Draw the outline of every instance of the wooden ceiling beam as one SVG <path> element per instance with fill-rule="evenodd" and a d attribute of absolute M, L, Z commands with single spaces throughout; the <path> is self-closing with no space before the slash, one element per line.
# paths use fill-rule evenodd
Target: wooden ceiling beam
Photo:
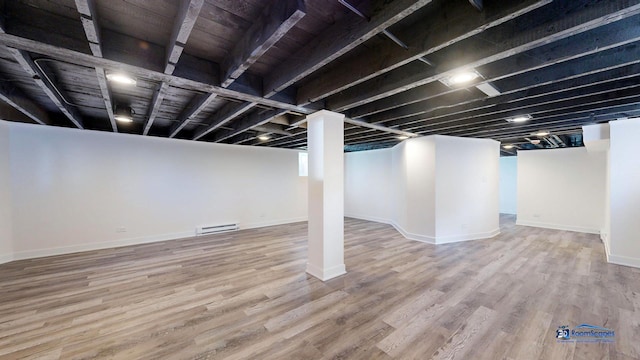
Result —
<path fill-rule="evenodd" d="M 387 126 L 409 126 L 413 123 L 420 122 L 426 119 L 444 121 L 462 116 L 474 117 L 490 111 L 495 112 L 550 100 L 551 99 L 561 99 L 572 92 L 580 91 L 598 84 L 607 84 L 634 76 L 640 68 L 640 50 L 634 46 L 613 52 L 607 52 L 599 56 L 576 63 L 571 62 L 547 69 L 543 69 L 519 75 L 517 79 L 510 79 L 511 85 L 519 87 L 492 98 L 480 98 L 465 102 L 456 102 L 445 98 L 415 104 L 389 112 L 397 119 L 388 121 L 388 113 L 381 113 L 368 119 L 376 123 L 383 123 Z M 576 67 L 580 67 L 583 72 L 575 73 Z"/>
<path fill-rule="evenodd" d="M 94 0 L 75 0 L 76 7 L 81 16 L 81 19 L 86 36 L 89 42 L 89 46 L 94 56 L 99 57 L 103 57 L 101 43 L 100 28 L 97 21 L 97 14 Z M 117 124 L 115 119 L 114 110 L 111 93 L 108 85 L 104 68 L 100 67 L 95 67 L 96 75 L 106 110 L 113 132 L 118 132 Z"/>
<path fill-rule="evenodd" d="M 263 11 L 260 16 L 247 31 L 241 39 L 221 64 L 222 80 L 220 87 L 228 88 L 247 93 L 256 87 L 252 84 L 245 84 L 239 79 L 249 67 L 270 49 L 306 15 L 304 2 L 300 0 L 277 0 L 271 2 Z M 197 115 L 204 107 L 192 107 L 195 111 L 188 109 L 180 116 L 179 121 L 171 130 L 169 137 L 173 137 Z M 252 102 L 248 102 L 243 105 L 245 112 L 250 109 L 249 104 L 256 104 Z M 253 95 L 262 96 L 261 82 L 260 89 Z M 252 77 L 243 76 L 250 82 Z M 209 103 L 212 99 L 210 95 L 207 99 Z"/>
<path fill-rule="evenodd" d="M 497 45 L 490 42 L 480 42 L 476 39 L 471 43 L 463 41 L 450 46 L 448 50 L 449 56 L 438 60 L 439 67 L 426 72 L 415 74 L 408 74 L 402 71 L 394 71 L 346 90 L 339 96 L 329 98 L 328 106 L 332 111 L 341 112 L 394 95 L 449 76 L 471 68 L 475 68 L 517 55 L 544 45 L 618 21 L 635 15 L 640 14 L 640 1 L 615 0 L 597 3 L 586 7 L 550 22 L 541 24 L 533 28 L 528 28 L 512 33 L 507 40 Z M 555 29 L 551 33 L 548 29 Z"/>
<path fill-rule="evenodd" d="M 49 98 L 72 123 L 78 128 L 83 129 L 83 124 L 82 119 L 77 110 L 66 103 L 62 97 L 53 86 L 52 84 L 45 82 L 46 76 L 37 66 L 26 51 L 21 50 L 8 46 L 7 48 L 9 52 L 22 68 L 27 73 Z M 11 36 L 11 35 L 6 34 L 4 27 L 0 27 L 0 37 Z"/>
<path fill-rule="evenodd" d="M 538 82 L 533 73 L 528 77 L 516 76 L 527 72 L 537 71 L 545 67 L 556 66 L 560 63 L 564 63 L 610 49 L 623 46 L 640 40 L 634 25 L 639 21 L 640 16 L 634 16 L 607 26 L 573 36 L 519 55 L 501 60 L 482 69 L 484 78 L 487 83 L 499 81 L 500 89 L 503 94 L 507 93 L 510 89 L 521 88 L 525 86 L 510 83 L 511 79 L 515 81 L 524 81 L 529 84 Z M 433 82 L 421 86 L 347 111 L 347 115 L 355 118 L 359 118 L 411 104 L 456 91 L 448 88 L 439 82 Z M 575 74 L 575 67 L 570 71 Z"/>
<path fill-rule="evenodd" d="M 164 62 L 164 73 L 168 75 L 172 75 L 181 56 L 184 48 L 202 8 L 205 0 L 180 0 L 179 5 L 178 12 L 174 21 L 172 34 L 166 47 L 166 58 Z M 157 87 L 149 107 L 143 129 L 143 136 L 148 134 L 156 118 L 165 96 L 168 94 L 170 87 L 166 82 L 162 81 Z M 208 103 L 218 95 L 216 94 L 209 95 Z M 192 113 L 184 118 L 188 120 L 196 115 Z M 186 123 L 179 126 L 180 130 Z"/>
<path fill-rule="evenodd" d="M 223 74 L 222 79 L 221 86 L 226 87 L 243 74 L 248 68 L 271 48 L 285 35 L 306 15 L 306 11 L 304 1 L 300 0 L 276 0 L 271 2 L 264 9 L 259 17 L 247 31 L 222 63 Z"/>
<path fill-rule="evenodd" d="M 553 116 L 568 116 L 574 114 L 584 114 L 580 116 L 586 116 L 593 111 L 623 105 L 636 104 L 640 95 L 640 86 L 635 87 L 606 92 L 601 94 L 590 95 L 557 103 L 552 106 L 541 106 L 530 109 L 536 111 L 521 110 L 532 115 L 533 119 L 525 124 L 530 124 L 539 125 L 544 122 L 546 118 Z M 407 128 L 419 134 L 431 133 L 454 129 L 466 129 L 473 126 L 490 126 L 487 124 L 497 124 L 503 127 L 510 126 L 506 122 L 506 116 L 488 116 L 480 119 L 470 118 L 445 123 L 431 124 L 426 124 Z M 513 112 L 514 115 L 520 112 Z"/>
<path fill-rule="evenodd" d="M 169 137 L 172 138 L 174 137 L 189 123 L 201 112 L 216 98 L 215 94 L 201 94 L 194 97 L 183 111 L 179 116 L 176 124 L 172 126 L 170 130 Z"/>
<path fill-rule="evenodd" d="M 172 74 L 179 60 L 202 8 L 205 0 L 179 0 L 178 11 L 175 18 L 171 37 L 166 48 L 166 56 L 164 73 L 168 74 Z"/>
<path fill-rule="evenodd" d="M 347 16 L 333 25 L 306 45 L 306 46 L 296 53 L 296 57 L 305 60 L 294 62 L 285 62 L 274 70 L 264 79 L 264 93 L 267 98 L 283 90 L 353 49 L 357 46 L 425 6 L 432 0 L 397 0 L 389 3 L 383 0 L 375 0 L 375 7 L 378 11 L 368 20 L 355 16 Z"/>
<path fill-rule="evenodd" d="M 198 140 L 213 131 L 221 127 L 233 119 L 244 113 L 252 108 L 257 103 L 250 102 L 240 103 L 230 102 L 224 106 L 218 111 L 209 119 L 210 125 L 201 130 L 197 131 L 192 140 Z"/>
<path fill-rule="evenodd" d="M 408 49 L 403 49 L 391 41 L 384 42 L 350 59 L 340 66 L 333 68 L 302 86 L 298 90 L 298 104 L 303 105 L 314 102 L 419 59 L 453 44 L 468 38 L 548 4 L 552 0 L 529 0 L 515 4 L 511 2 L 496 2 L 495 8 L 487 8 L 485 13 L 481 13 L 461 2 L 445 2 L 446 6 L 435 7 L 428 21 L 423 21 L 404 28 L 394 35 L 407 43 Z"/>
<path fill-rule="evenodd" d="M 261 113 L 255 112 L 245 117 L 238 121 L 234 122 L 233 126 L 233 130 L 221 129 L 215 134 L 212 140 L 214 142 L 220 142 L 238 135 L 255 127 L 266 124 L 277 117 L 286 114 L 287 110 L 276 109 L 278 110 L 271 110 Z"/>
<path fill-rule="evenodd" d="M 12 107 L 28 117 L 35 122 L 44 125 L 50 125 L 51 123 L 48 113 L 37 104 L 32 101 L 19 89 L 8 82 L 0 81 L 0 99 Z"/>
<path fill-rule="evenodd" d="M 151 81 L 166 82 L 168 85 L 199 92 L 212 93 L 229 98 L 252 102 L 275 108 L 284 109 L 303 114 L 309 114 L 315 110 L 280 101 L 264 98 L 220 87 L 210 83 L 206 83 L 189 78 L 166 74 L 157 71 L 104 58 L 100 58 L 72 50 L 51 45 L 9 34 L 0 34 L 0 44 L 6 46 L 36 53 L 77 65 L 95 67 L 99 66 L 109 70 L 117 71 L 119 70 Z"/>

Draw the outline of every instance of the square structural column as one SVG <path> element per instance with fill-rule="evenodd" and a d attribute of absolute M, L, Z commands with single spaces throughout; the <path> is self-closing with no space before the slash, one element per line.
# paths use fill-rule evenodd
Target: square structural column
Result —
<path fill-rule="evenodd" d="M 342 275 L 346 273 L 344 261 L 344 115 L 328 111 L 322 110 L 307 116 L 308 155 L 308 254 L 307 273 L 323 281 Z"/>

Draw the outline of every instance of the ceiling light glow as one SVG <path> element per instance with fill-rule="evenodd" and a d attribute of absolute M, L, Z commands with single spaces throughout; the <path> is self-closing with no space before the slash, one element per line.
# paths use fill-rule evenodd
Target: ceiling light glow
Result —
<path fill-rule="evenodd" d="M 126 85 L 136 85 L 136 79 L 132 78 L 132 77 L 122 73 L 108 73 L 106 76 L 108 80 L 114 82 Z"/>
<path fill-rule="evenodd" d="M 260 141 L 265 141 L 270 140 L 270 137 L 267 135 L 261 135 L 257 137 Z"/>
<path fill-rule="evenodd" d="M 409 136 L 403 135 L 399 136 L 396 138 L 399 140 L 405 140 L 409 138 Z"/>
<path fill-rule="evenodd" d="M 536 133 L 533 135 L 541 137 L 548 136 L 550 133 L 546 131 L 541 131 Z"/>
<path fill-rule="evenodd" d="M 470 82 L 478 77 L 478 74 L 474 72 L 463 72 L 465 73 L 461 73 L 451 76 L 449 81 L 453 84 L 458 84 Z"/>
<path fill-rule="evenodd" d="M 541 141 L 537 139 L 534 139 L 530 140 L 530 143 L 534 145 L 536 145 L 540 144 Z"/>
<path fill-rule="evenodd" d="M 503 148 L 506 149 L 510 149 L 514 148 L 514 145 L 510 144 L 506 144 L 508 145 L 503 145 Z"/>
<path fill-rule="evenodd" d="M 531 115 L 522 115 L 511 118 L 508 118 L 507 121 L 513 123 L 520 123 L 528 121 L 532 119 Z"/>
<path fill-rule="evenodd" d="M 125 115 L 115 115 L 114 117 L 117 121 L 125 123 L 129 123 L 133 122 L 133 120 L 132 118 Z"/>

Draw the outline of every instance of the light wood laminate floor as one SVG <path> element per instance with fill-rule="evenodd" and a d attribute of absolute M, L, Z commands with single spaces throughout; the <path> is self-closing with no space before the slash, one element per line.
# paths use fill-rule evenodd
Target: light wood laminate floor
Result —
<path fill-rule="evenodd" d="M 502 216 L 502 234 L 492 239 L 437 246 L 406 240 L 389 225 L 346 219 L 345 257 L 348 274 L 324 283 L 305 274 L 306 246 L 306 222 L 211 236 L 14 262 L 0 266 L 0 359 L 392 359 L 640 359 L 640 270 L 606 263 L 601 242 L 596 235 L 515 226 L 511 217 Z M 575 326 L 584 322 L 616 330 L 615 343 L 556 343 L 555 332 L 559 325 Z"/>

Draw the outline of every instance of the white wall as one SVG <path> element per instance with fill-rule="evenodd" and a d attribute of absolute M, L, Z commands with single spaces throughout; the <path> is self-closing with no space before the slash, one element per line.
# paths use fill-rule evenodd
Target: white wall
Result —
<path fill-rule="evenodd" d="M 0 263 L 11 261 L 13 257 L 12 237 L 12 204 L 10 182 L 10 130 L 8 125 L 5 121 L 0 121 Z"/>
<path fill-rule="evenodd" d="M 442 136 L 430 136 L 406 140 L 391 149 L 352 153 L 345 156 L 345 202 L 346 214 L 350 216 L 393 224 L 406 238 L 433 243 L 441 243 L 492 237 L 499 232 L 498 215 L 499 145 L 496 141 Z"/>
<path fill-rule="evenodd" d="M 345 153 L 345 212 L 346 216 L 381 222 L 386 222 L 392 218 L 393 208 L 392 195 L 393 190 L 392 163 L 392 149 L 377 150 Z"/>
<path fill-rule="evenodd" d="M 500 157 L 500 203 L 500 213 L 509 214 L 517 214 L 517 156 Z"/>
<path fill-rule="evenodd" d="M 396 216 L 393 220 L 394 225 L 402 232 L 405 237 L 426 242 L 435 242 L 436 234 L 436 206 L 435 202 L 436 194 L 436 179 L 435 175 L 436 167 L 436 141 L 434 136 L 408 139 L 392 149 L 397 154 L 393 163 L 393 171 L 396 175 L 397 181 L 394 185 L 396 189 Z"/>
<path fill-rule="evenodd" d="M 307 208 L 307 178 L 298 176 L 298 156 L 296 151 L 215 144 L 11 123 L 11 153 L 13 208 L 13 241 L 16 258 L 23 258 L 189 236 L 193 236 L 198 225 L 238 222 L 244 228 L 306 220 Z"/>
<path fill-rule="evenodd" d="M 599 233 L 604 224 L 605 189 L 606 173 L 606 153 L 588 153 L 585 148 L 518 151 L 517 178 L 518 187 L 517 208 L 517 224 L 591 233 Z"/>
<path fill-rule="evenodd" d="M 435 136 L 436 142 L 436 166 L 435 170 L 436 180 L 436 238 L 438 243 L 475 239 L 489 238 L 499 234 L 499 143 L 492 140 L 463 138 L 446 136 Z"/>
<path fill-rule="evenodd" d="M 614 263 L 640 267 L 640 149 L 640 145 L 637 140 L 640 133 L 640 119 L 610 121 L 610 157 L 609 161 L 610 169 L 610 253 L 609 260 Z"/>

